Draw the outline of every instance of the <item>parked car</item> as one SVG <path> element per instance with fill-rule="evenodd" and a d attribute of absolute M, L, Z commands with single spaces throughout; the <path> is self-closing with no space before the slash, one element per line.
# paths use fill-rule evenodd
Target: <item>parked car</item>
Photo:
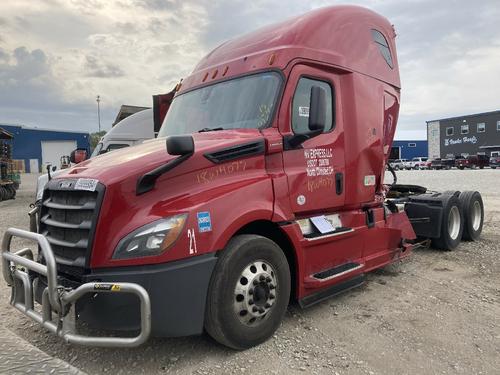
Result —
<path fill-rule="evenodd" d="M 388 164 L 395 170 L 401 169 L 401 159 L 393 159 L 389 160 Z"/>
<path fill-rule="evenodd" d="M 408 169 L 428 169 L 428 163 L 427 165 L 428 158 L 426 157 L 415 157 L 408 163 L 409 167 Z"/>
<path fill-rule="evenodd" d="M 462 169 L 462 170 L 466 168 L 473 169 L 478 168 L 482 169 L 486 166 L 489 166 L 489 159 L 490 158 L 485 155 L 470 155 L 464 158 L 460 158 L 456 160 L 456 164 L 457 168 Z"/>
<path fill-rule="evenodd" d="M 496 155 L 498 156 L 491 156 L 489 162 L 489 164 L 492 169 L 496 169 L 498 166 L 500 169 L 500 155 Z"/>
<path fill-rule="evenodd" d="M 430 168 L 436 170 L 442 169 L 446 169 L 448 170 L 454 167 L 455 165 L 455 159 L 453 158 L 437 158 L 432 160 L 430 164 Z"/>
<path fill-rule="evenodd" d="M 409 163 L 408 159 L 395 159 L 391 164 L 392 168 L 396 170 L 409 169 Z"/>

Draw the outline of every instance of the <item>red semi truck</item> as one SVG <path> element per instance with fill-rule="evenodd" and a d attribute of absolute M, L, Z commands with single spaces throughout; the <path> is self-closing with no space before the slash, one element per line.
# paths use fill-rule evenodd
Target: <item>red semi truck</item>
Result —
<path fill-rule="evenodd" d="M 366 273 L 408 256 L 415 247 L 432 242 L 433 246 L 452 251 L 463 239 L 476 240 L 481 233 L 484 211 L 479 192 L 427 192 L 424 187 L 384 183 L 384 173 L 397 123 L 400 99 L 400 85 L 394 29 L 386 19 L 367 9 L 347 5 L 320 9 L 226 42 L 207 55 L 178 88 L 156 140 L 84 161 L 52 179 L 44 189 L 38 234 L 11 228 L 5 234 L 2 247 L 4 277 L 12 288 L 12 305 L 70 343 L 100 346 L 137 346 L 152 336 L 177 336 L 199 334 L 205 329 L 217 342 L 241 350 L 264 342 L 277 330 L 290 300 L 296 300 L 303 308 L 362 284 Z M 10 239 L 17 236 L 37 242 L 40 251 L 34 261 L 30 249 L 12 251 Z M 77 332 L 75 320 L 92 328 L 129 332 L 121 335 L 90 336 Z M 33 307 L 41 302 L 41 313 Z"/>

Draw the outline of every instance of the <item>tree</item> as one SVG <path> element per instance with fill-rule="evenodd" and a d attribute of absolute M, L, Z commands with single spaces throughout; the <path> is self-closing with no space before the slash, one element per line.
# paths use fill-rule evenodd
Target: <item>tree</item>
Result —
<path fill-rule="evenodd" d="M 91 152 L 92 152 L 99 142 L 102 137 L 106 134 L 106 131 L 102 130 L 103 131 L 92 133 L 90 135 L 90 142 Z"/>

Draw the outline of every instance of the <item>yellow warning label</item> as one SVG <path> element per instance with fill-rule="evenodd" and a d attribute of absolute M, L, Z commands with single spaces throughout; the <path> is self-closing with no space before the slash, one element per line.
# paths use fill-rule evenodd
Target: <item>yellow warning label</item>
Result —
<path fill-rule="evenodd" d="M 112 285 L 111 290 L 112 291 L 120 291 L 121 289 L 119 285 L 114 285 L 116 284 Z"/>

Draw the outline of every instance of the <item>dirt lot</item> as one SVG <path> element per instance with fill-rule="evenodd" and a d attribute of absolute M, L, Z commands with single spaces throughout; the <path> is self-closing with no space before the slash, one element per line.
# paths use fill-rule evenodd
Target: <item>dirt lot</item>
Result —
<path fill-rule="evenodd" d="M 410 260 L 370 274 L 364 287 L 327 301 L 306 310 L 291 306 L 283 324 L 273 339 L 258 347 L 242 352 L 235 352 L 220 346 L 206 336 L 175 339 L 153 339 L 140 348 L 131 350 L 91 349 L 67 345 L 38 327 L 8 305 L 9 290 L 2 281 L 0 285 L 0 317 L 3 324 L 47 353 L 67 361 L 89 373 L 115 373 L 122 374 L 151 373 L 175 373 L 214 374 L 218 373 L 257 374 L 263 373 L 374 374 L 498 374 L 500 370 L 500 208 L 500 170 L 477 170 L 465 171 L 453 170 L 449 171 L 403 171 L 398 173 L 400 183 L 419 183 L 436 190 L 478 190 L 483 193 L 486 211 L 482 240 L 475 243 L 464 243 L 454 252 L 443 252 L 432 250 L 417 250 Z M 29 183 L 26 179 L 17 200 L 0 202 L 0 235 L 9 226 L 28 227 L 27 208 L 31 200 Z"/>

